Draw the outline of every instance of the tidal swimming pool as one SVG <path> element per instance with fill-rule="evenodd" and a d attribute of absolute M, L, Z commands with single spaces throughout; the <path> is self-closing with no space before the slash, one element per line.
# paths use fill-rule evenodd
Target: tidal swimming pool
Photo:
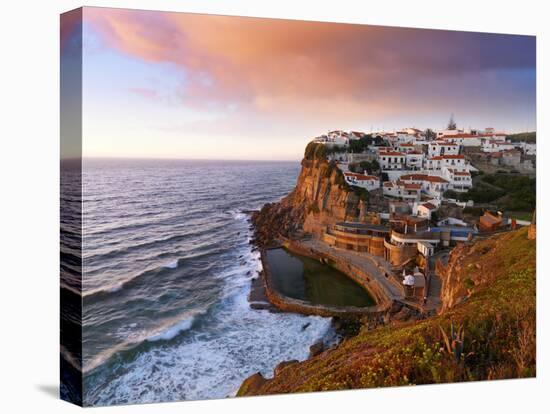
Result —
<path fill-rule="evenodd" d="M 292 298 L 306 301 L 313 304 L 336 306 L 349 306 L 364 307 L 375 305 L 375 301 L 368 292 L 340 271 L 318 261 L 310 258 L 294 254 L 282 248 L 266 250 L 266 258 L 272 278 L 274 287 L 280 294 Z"/>

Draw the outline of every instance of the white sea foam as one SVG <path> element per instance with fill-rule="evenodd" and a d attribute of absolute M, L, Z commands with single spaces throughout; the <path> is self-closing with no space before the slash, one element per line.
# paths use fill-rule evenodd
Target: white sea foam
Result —
<path fill-rule="evenodd" d="M 309 346 L 324 336 L 330 329 L 330 319 L 320 317 L 283 313 L 272 313 L 266 310 L 251 310 L 247 298 L 250 287 L 250 280 L 262 268 L 258 252 L 252 252 L 244 237 L 238 251 L 238 261 L 217 277 L 225 288 L 222 296 L 210 311 L 202 316 L 199 324 L 196 315 L 189 316 L 148 337 L 148 341 L 170 340 L 185 330 L 186 332 L 168 346 L 156 346 L 139 353 L 134 359 L 124 362 L 124 368 L 116 378 L 112 378 L 110 369 L 100 370 L 86 380 L 86 402 L 90 404 L 143 403 L 165 401 L 233 397 L 244 379 L 257 371 L 268 377 L 272 376 L 274 367 L 281 361 L 294 359 L 303 360 L 309 356 Z M 241 224 L 242 232 L 246 233 L 246 221 L 238 213 L 234 216 Z M 144 387 L 143 384 L 155 384 L 151 387 Z"/>
<path fill-rule="evenodd" d="M 142 353 L 133 361 L 126 363 L 122 374 L 107 384 L 95 388 L 103 380 L 97 378 L 98 384 L 88 384 L 98 390 L 97 394 L 89 396 L 91 403 L 100 404 L 128 401 L 139 403 L 191 399 L 220 398 L 234 396 L 243 379 L 258 371 L 267 377 L 272 376 L 274 366 L 282 361 L 292 359 L 305 360 L 309 353 L 309 346 L 324 335 L 330 327 L 329 319 L 318 317 L 308 317 L 295 314 L 274 313 L 251 310 L 246 300 L 246 290 L 242 290 L 233 299 L 226 301 L 215 313 L 206 330 L 191 330 L 182 342 L 170 347 L 152 349 Z M 142 383 L 155 384 L 155 387 L 143 388 Z"/>
<path fill-rule="evenodd" d="M 181 332 L 189 329 L 193 326 L 194 317 L 190 317 L 192 318 L 185 319 L 175 324 L 170 326 L 151 336 L 147 338 L 148 341 L 153 342 L 161 340 L 171 340 Z"/>

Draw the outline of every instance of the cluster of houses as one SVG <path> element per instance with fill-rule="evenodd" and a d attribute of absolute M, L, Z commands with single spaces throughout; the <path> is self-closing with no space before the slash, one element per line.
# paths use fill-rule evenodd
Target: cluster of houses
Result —
<path fill-rule="evenodd" d="M 480 231 L 497 231 L 507 226 L 515 226 L 516 222 L 509 223 L 500 216 L 487 212 L 480 218 L 479 223 L 473 226 L 455 217 L 443 217 L 438 211 L 445 201 L 461 207 L 472 206 L 473 202 L 462 202 L 452 198 L 458 193 L 464 193 L 473 187 L 472 173 L 478 170 L 469 161 L 474 153 L 494 164 L 514 167 L 526 156 L 535 156 L 536 145 L 523 142 L 515 143 L 507 141 L 506 134 L 487 128 L 483 130 L 468 130 L 448 129 L 427 134 L 417 128 L 406 128 L 395 132 L 376 132 L 368 135 L 381 138 L 366 144 L 363 153 L 353 153 L 347 149 L 351 141 L 364 138 L 367 134 L 360 132 L 332 131 L 313 140 L 331 147 L 334 151 L 329 151 L 329 158 L 337 163 L 349 185 L 381 193 L 389 202 L 389 212 L 374 214 L 361 222 L 346 222 L 338 223 L 324 230 L 321 236 L 324 241 L 332 246 L 368 253 L 383 258 L 395 268 L 403 271 L 403 284 L 414 279 L 418 281 L 424 280 L 417 266 L 411 277 L 410 264 L 421 264 L 426 273 L 429 259 L 438 248 L 468 240 Z M 362 161 L 377 161 L 380 167 L 380 175 L 374 175 L 365 171 L 359 172 Z"/>
<path fill-rule="evenodd" d="M 473 187 L 472 173 L 477 170 L 468 160 L 465 154 L 468 148 L 474 148 L 490 157 L 496 154 L 504 158 L 504 162 L 513 165 L 518 154 L 528 152 L 533 154 L 536 150 L 526 143 L 514 143 L 506 141 L 506 134 L 487 128 L 483 130 L 443 130 L 428 134 L 416 128 L 407 128 L 394 132 L 377 132 L 369 136 L 382 138 L 384 145 L 372 143 L 360 154 L 348 152 L 346 148 L 352 140 L 359 139 L 367 135 L 361 132 L 332 131 L 318 137 L 313 141 L 334 147 L 340 147 L 335 151 L 331 151 L 329 157 L 337 162 L 348 184 L 363 188 L 370 192 L 381 189 L 381 193 L 387 198 L 405 203 L 408 207 L 408 214 L 429 221 L 444 201 L 450 201 L 462 207 L 474 204 L 470 202 L 460 202 L 452 198 L 453 194 L 466 192 Z M 362 161 L 374 161 L 378 162 L 381 172 L 380 176 L 369 174 L 365 171 L 357 172 L 357 165 Z M 354 164 L 353 172 L 349 167 Z"/>

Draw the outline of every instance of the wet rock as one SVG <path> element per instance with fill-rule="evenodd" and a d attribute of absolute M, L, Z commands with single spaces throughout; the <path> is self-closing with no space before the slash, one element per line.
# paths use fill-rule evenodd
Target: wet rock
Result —
<path fill-rule="evenodd" d="M 324 342 L 321 340 L 317 342 L 310 346 L 309 351 L 309 356 L 310 358 L 320 354 L 321 353 L 325 350 Z"/>
<path fill-rule="evenodd" d="M 273 305 L 269 304 L 271 303 L 263 302 L 253 302 L 249 304 L 251 309 L 258 310 L 270 310 L 270 311 L 274 309 Z"/>
<path fill-rule="evenodd" d="M 301 330 L 304 331 L 309 327 L 311 323 L 309 322 L 307 322 L 307 323 L 303 325 Z"/>
<path fill-rule="evenodd" d="M 237 396 L 254 395 L 258 393 L 261 388 L 267 381 L 259 371 L 249 377 L 243 381 L 237 393 Z"/>
<path fill-rule="evenodd" d="M 280 374 L 280 372 L 289 366 L 293 365 L 299 362 L 298 360 L 290 360 L 288 361 L 284 361 L 280 363 L 275 367 L 274 371 L 274 375 L 276 376 Z"/>

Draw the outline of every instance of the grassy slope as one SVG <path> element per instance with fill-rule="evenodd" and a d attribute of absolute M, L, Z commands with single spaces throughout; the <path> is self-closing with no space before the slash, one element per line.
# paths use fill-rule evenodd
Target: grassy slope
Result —
<path fill-rule="evenodd" d="M 526 238 L 526 228 L 476 243 L 464 253 L 458 275 L 453 275 L 453 283 L 461 283 L 472 292 L 468 299 L 443 314 L 424 321 L 397 326 L 389 326 L 369 331 L 363 330 L 356 336 L 345 341 L 337 347 L 304 362 L 287 367 L 278 375 L 255 390 L 242 388 L 238 395 L 297 392 L 389 386 L 535 376 L 535 242 Z M 451 325 L 464 327 L 463 352 L 449 352 L 445 344 L 445 336 L 450 337 Z"/>

